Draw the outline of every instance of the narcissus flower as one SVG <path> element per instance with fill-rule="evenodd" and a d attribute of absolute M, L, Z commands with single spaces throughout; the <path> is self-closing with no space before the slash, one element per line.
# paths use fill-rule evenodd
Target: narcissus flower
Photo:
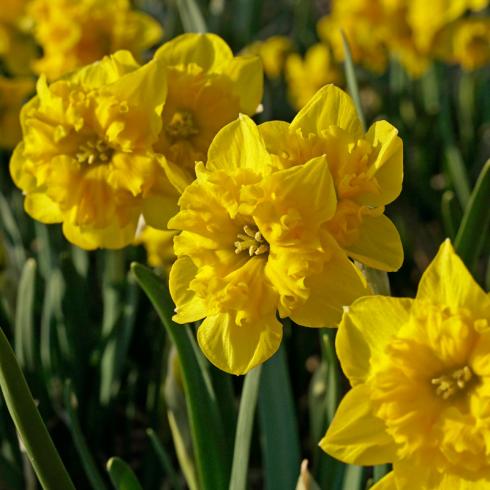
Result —
<path fill-rule="evenodd" d="M 220 131 L 210 146 L 207 165 L 197 165 L 197 179 L 185 189 L 179 201 L 180 212 L 169 221 L 169 228 L 182 231 L 174 240 L 174 249 L 178 258 L 170 272 L 170 290 L 176 305 L 175 322 L 186 323 L 204 319 L 198 331 L 198 341 L 207 358 L 221 369 L 234 374 L 243 374 L 272 356 L 281 344 L 282 327 L 277 317 L 289 317 L 299 324 L 312 327 L 332 326 L 339 320 L 342 307 L 368 291 L 361 274 L 340 249 L 323 226 L 335 214 L 336 200 L 332 177 L 324 155 L 310 159 L 303 165 L 277 171 L 253 121 L 244 115 Z"/>
<path fill-rule="evenodd" d="M 162 29 L 159 23 L 144 13 L 132 10 L 129 0 L 34 0 L 29 7 L 29 13 L 35 25 L 35 37 L 43 49 L 43 57 L 34 64 L 36 72 L 46 75 L 48 79 L 52 80 L 110 54 L 122 49 L 129 50 L 139 61 L 143 51 L 159 41 L 162 36 Z"/>
<path fill-rule="evenodd" d="M 362 465 L 393 463 L 393 472 L 371 488 L 401 490 L 456 490 L 485 489 L 490 487 L 490 331 L 490 296 L 479 287 L 455 253 L 450 243 L 446 241 L 422 277 L 415 300 L 376 296 L 359 299 L 345 312 L 338 331 L 336 346 L 341 365 L 353 388 L 341 402 L 333 421 L 320 445 L 329 454 L 348 463 Z"/>
<path fill-rule="evenodd" d="M 29 78 L 15 78 L 11 79 L 0 76 L 0 148 L 12 148 L 20 141 L 22 134 L 19 119 L 19 114 L 22 106 L 26 98 L 31 95 L 35 88 L 35 84 L 33 80 Z"/>
<path fill-rule="evenodd" d="M 269 151 L 273 156 L 273 163 L 278 168 L 288 168 L 303 164 L 315 157 L 324 156 L 331 172 L 338 202 L 335 212 L 324 226 L 349 256 L 371 267 L 389 271 L 399 269 L 403 259 L 402 245 L 396 228 L 384 214 L 385 205 L 393 201 L 400 194 L 403 175 L 402 141 L 397 135 L 397 129 L 384 120 L 373 124 L 365 134 L 362 130 L 352 100 L 346 93 L 331 84 L 320 90 L 297 115 L 291 124 L 278 121 L 266 122 L 258 127 Z"/>
<path fill-rule="evenodd" d="M 285 74 L 288 86 L 288 93 L 290 102 L 295 109 L 300 110 L 317 91 L 321 87 L 328 83 L 338 83 L 342 78 L 340 71 L 331 56 L 329 49 L 326 45 L 318 43 L 309 48 L 305 55 L 304 59 L 297 53 L 290 54 L 286 60 L 285 70 Z"/>
<path fill-rule="evenodd" d="M 280 35 L 274 35 L 262 41 L 255 41 L 244 50 L 244 53 L 258 55 L 262 62 L 265 74 L 271 79 L 276 79 L 280 77 L 283 71 L 287 56 L 293 51 L 293 43 L 289 37 Z"/>
<path fill-rule="evenodd" d="M 195 177 L 195 162 L 205 160 L 210 143 L 219 130 L 237 117 L 239 113 L 254 115 L 262 97 L 263 85 L 263 74 L 260 59 L 255 56 L 240 56 L 234 57 L 230 48 L 219 36 L 212 34 L 184 34 L 166 43 L 156 52 L 155 59 L 167 73 L 168 95 L 162 115 L 163 125 L 155 148 L 166 157 L 165 167 L 169 180 L 181 192 Z"/>
<path fill-rule="evenodd" d="M 147 252 L 147 263 L 153 267 L 161 268 L 167 271 L 169 270 L 171 265 L 175 259 L 175 255 L 173 249 L 173 239 L 176 233 L 175 231 L 163 230 L 157 229 L 147 226 L 141 232 L 136 241 L 136 244 L 142 244 Z"/>
<path fill-rule="evenodd" d="M 25 210 L 34 218 L 45 223 L 63 223 L 63 231 L 68 240 L 83 248 L 90 249 L 98 247 L 117 248 L 132 243 L 139 216 L 150 208 L 145 204 L 151 197 L 152 191 L 166 185 L 163 170 L 151 148 L 161 128 L 161 112 L 166 95 L 155 62 L 139 67 L 129 52 L 121 51 L 79 71 L 69 78 L 58 81 L 48 86 L 44 77 L 40 78 L 37 85 L 37 96 L 26 104 L 21 113 L 23 140 L 15 149 L 10 165 L 11 174 L 15 183 L 25 194 Z"/>

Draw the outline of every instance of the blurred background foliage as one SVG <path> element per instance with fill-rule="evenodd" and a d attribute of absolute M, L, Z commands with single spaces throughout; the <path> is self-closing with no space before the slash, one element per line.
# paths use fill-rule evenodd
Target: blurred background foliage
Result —
<path fill-rule="evenodd" d="M 144 247 L 136 245 L 121 251 L 85 252 L 65 242 L 58 226 L 33 222 L 22 209 L 22 196 L 13 186 L 8 171 L 11 144 L 6 131 L 26 96 L 33 92 L 34 76 L 14 64 L 15 58 L 38 56 L 40 50 L 29 37 L 29 26 L 8 19 L 9 1 L 0 16 L 0 122 L 4 139 L 0 156 L 0 323 L 12 345 L 51 435 L 77 488 L 124 488 L 167 488 L 202 488 L 191 436 L 192 415 L 187 412 L 181 368 L 172 341 L 128 265 L 148 261 Z M 404 144 L 405 179 L 402 195 L 386 210 L 401 233 L 406 258 L 401 270 L 389 276 L 393 296 L 414 296 L 417 280 L 446 236 L 454 239 L 474 186 L 490 151 L 490 70 L 487 62 L 472 70 L 434 58 L 416 78 L 404 68 L 402 60 L 388 57 L 385 69 L 374 72 L 359 63 L 356 67 L 361 103 L 368 125 L 376 119 L 386 119 L 398 128 Z M 321 488 L 361 489 L 385 471 L 342 466 L 316 447 L 347 385 L 339 375 L 333 345 L 335 332 L 296 328 L 286 323 L 284 346 L 264 368 L 258 400 L 258 414 L 252 436 L 247 488 L 287 489 L 296 487 L 302 459 L 309 459 L 309 469 Z M 146 12 L 162 24 L 166 41 L 185 31 L 206 30 L 220 34 L 236 53 L 244 50 L 262 55 L 267 73 L 262 112 L 256 116 L 257 123 L 273 119 L 291 120 L 306 94 L 329 82 L 344 84 L 343 68 L 330 47 L 319 39 L 316 24 L 336 6 L 319 0 L 136 0 L 133 8 Z M 244 379 L 221 374 L 194 349 L 192 355 L 205 374 L 203 382 L 216 397 L 212 410 L 218 410 L 225 467 L 231 462 L 239 401 Z M 36 489 L 36 480 L 11 422 L 4 400 L 0 398 L 0 489 Z M 471 245 L 472 269 L 478 281 L 488 288 L 490 236 L 484 226 Z M 19 42 L 13 59 L 2 42 L 4 31 Z M 283 36 L 269 54 L 261 43 L 273 36 Z M 179 327 L 182 345 L 193 346 L 194 340 L 183 327 Z M 306 466 L 297 488 L 316 488 L 307 484 Z M 483 199 L 478 213 L 488 215 L 490 201 Z M 476 15 L 488 20 L 488 7 Z M 20 79 L 23 86 L 2 88 Z"/>

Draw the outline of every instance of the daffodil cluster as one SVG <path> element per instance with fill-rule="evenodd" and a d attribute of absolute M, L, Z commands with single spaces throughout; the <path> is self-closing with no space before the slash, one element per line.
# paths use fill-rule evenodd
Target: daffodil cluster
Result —
<path fill-rule="evenodd" d="M 381 72 L 385 70 L 390 54 L 398 59 L 413 76 L 419 76 L 425 72 L 432 60 L 438 59 L 451 63 L 457 63 L 470 70 L 484 66 L 490 59 L 489 47 L 490 43 L 488 16 L 476 15 L 464 16 L 468 13 L 478 13 L 488 6 L 488 0 L 436 0 L 428 2 L 421 0 L 383 0 L 346 2 L 341 0 L 333 0 L 330 14 L 321 19 L 318 24 L 318 32 L 321 38 L 332 46 L 337 59 L 342 60 L 344 56 L 340 31 L 344 32 L 349 42 L 354 60 L 374 71 Z"/>
<path fill-rule="evenodd" d="M 490 296 L 480 288 L 455 253 L 450 243 L 446 241 L 422 277 L 415 299 L 374 296 L 359 299 L 345 312 L 338 331 L 336 346 L 341 365 L 353 389 L 345 396 L 325 437 L 320 444 L 323 449 L 335 457 L 351 464 L 370 465 L 393 463 L 393 471 L 372 488 L 378 490 L 425 489 L 429 490 L 464 489 L 484 489 L 490 487 L 490 442 Z"/>
<path fill-rule="evenodd" d="M 282 122 L 270 122 L 257 127 L 246 115 L 226 126 L 217 135 L 210 146 L 206 165 L 198 163 L 196 180 L 185 189 L 179 201 L 180 212 L 169 221 L 169 227 L 181 232 L 174 240 L 174 249 L 178 258 L 170 272 L 170 290 L 176 305 L 175 321 L 185 323 L 204 319 L 198 331 L 198 341 L 204 353 L 219 368 L 235 374 L 243 374 L 272 356 L 279 346 L 283 328 L 277 317 L 288 317 L 298 324 L 311 327 L 334 326 L 341 316 L 342 306 L 369 292 L 364 279 L 349 257 L 384 270 L 395 270 L 401 265 L 403 254 L 399 237 L 394 226 L 384 215 L 384 205 L 392 201 L 400 191 L 402 175 L 402 145 L 395 128 L 384 121 L 378 122 L 364 135 L 349 96 L 333 86 L 327 86 L 316 94 L 290 125 Z"/>
<path fill-rule="evenodd" d="M 219 129 L 242 113 L 254 114 L 262 95 L 262 72 L 260 62 L 256 56 L 234 57 L 226 43 L 216 35 L 189 34 L 180 36 L 162 46 L 150 62 L 141 67 L 128 51 L 120 51 L 49 85 L 43 75 L 37 83 L 37 96 L 24 106 L 21 117 L 23 139 L 14 152 L 10 167 L 13 180 L 25 194 L 25 209 L 33 217 L 45 223 L 62 223 L 65 237 L 82 248 L 120 248 L 132 243 L 141 217 L 150 226 L 165 228 L 168 220 L 176 211 L 179 193 L 195 178 L 194 161 L 205 159 L 209 144 Z"/>

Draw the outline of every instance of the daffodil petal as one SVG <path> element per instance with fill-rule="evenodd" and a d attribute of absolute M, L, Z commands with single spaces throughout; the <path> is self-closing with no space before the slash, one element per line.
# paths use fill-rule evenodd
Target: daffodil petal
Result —
<path fill-rule="evenodd" d="M 320 447 L 326 452 L 337 459 L 350 464 L 363 465 L 371 465 L 382 464 L 393 461 L 396 456 L 396 446 L 393 440 L 386 431 L 384 422 L 373 414 L 370 398 L 370 387 L 364 384 L 355 387 L 347 393 L 340 403 L 333 420 L 325 436 L 319 443 Z"/>
<path fill-rule="evenodd" d="M 179 305 L 175 309 L 174 321 L 181 323 L 187 323 L 197 321 L 205 317 L 207 312 L 204 303 L 189 287 L 190 282 L 194 279 L 197 272 L 197 268 L 189 257 L 184 257 L 176 260 L 172 266 L 169 277 L 169 287 L 171 295 L 176 305 Z"/>
<path fill-rule="evenodd" d="M 355 136 L 360 137 L 362 134 L 360 122 L 355 109 L 354 105 L 350 96 L 336 86 L 329 84 L 319 90 L 301 110 L 292 121 L 291 126 L 291 131 L 295 131 L 300 128 L 305 136 L 311 133 L 318 134 L 332 126 L 340 127 Z"/>
<path fill-rule="evenodd" d="M 473 278 L 462 261 L 455 252 L 449 240 L 446 240 L 441 246 L 436 256 L 423 274 L 419 284 L 417 295 L 417 299 L 426 299 L 437 304 L 450 305 L 454 308 L 467 308 L 476 314 L 480 314 L 484 318 L 490 317 L 490 298 L 482 289 Z"/>
<path fill-rule="evenodd" d="M 32 217 L 44 223 L 50 224 L 53 223 L 59 223 L 63 221 L 63 215 L 57 203 L 50 199 L 50 197 L 43 193 L 33 192 L 27 195 L 26 194 L 24 205 L 26 212 Z"/>
<path fill-rule="evenodd" d="M 289 138 L 289 123 L 282 121 L 267 121 L 258 126 L 259 131 L 265 143 L 267 150 L 274 154 L 278 154 L 286 147 L 285 143 Z"/>
<path fill-rule="evenodd" d="M 336 349 L 343 370 L 353 387 L 365 382 L 370 374 L 372 364 L 376 362 L 376 357 L 382 354 L 387 343 L 409 319 L 410 311 L 413 300 L 406 298 L 397 298 L 378 296 L 371 296 L 358 299 L 345 311 L 337 333 L 336 342 Z"/>
<path fill-rule="evenodd" d="M 266 150 L 265 145 L 254 122 L 248 116 L 241 114 L 237 120 L 230 123 L 220 130 L 209 147 L 207 168 L 210 170 L 222 170 L 233 171 L 237 169 L 249 169 L 254 171 L 260 175 L 268 175 L 271 171 L 271 158 L 269 154 Z"/>
<path fill-rule="evenodd" d="M 354 244 L 346 248 L 348 254 L 353 258 L 368 266 L 385 271 L 396 271 L 402 266 L 404 254 L 401 240 L 398 232 L 391 220 L 384 215 L 378 216 L 364 216 L 359 227 L 359 238 Z"/>
<path fill-rule="evenodd" d="M 292 320 L 301 325 L 311 327 L 318 327 L 335 326 L 340 321 L 342 314 L 342 307 L 350 305 L 357 298 L 370 294 L 364 279 L 354 264 L 343 255 L 339 253 L 323 266 L 323 270 L 318 273 L 307 278 L 305 284 L 310 291 L 308 300 L 301 306 L 295 309 L 291 315 Z"/>
<path fill-rule="evenodd" d="M 236 375 L 245 374 L 253 368 L 269 359 L 279 348 L 282 337 L 282 326 L 275 316 L 264 317 L 254 322 L 237 325 L 232 315 L 227 313 L 222 313 L 217 315 L 207 317 L 199 327 L 197 336 L 199 345 L 206 356 L 215 366 L 222 370 Z"/>
<path fill-rule="evenodd" d="M 386 475 L 380 480 L 371 487 L 370 486 L 370 490 L 397 490 L 398 487 L 397 487 L 395 479 L 394 474 L 395 473 L 391 472 Z"/>

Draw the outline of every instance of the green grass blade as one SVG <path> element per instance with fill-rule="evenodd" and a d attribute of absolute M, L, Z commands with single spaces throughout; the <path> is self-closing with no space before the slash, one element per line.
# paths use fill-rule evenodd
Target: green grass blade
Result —
<path fill-rule="evenodd" d="M 455 248 L 458 254 L 468 267 L 472 268 L 475 261 L 478 257 L 483 244 L 487 237 L 490 223 L 489 201 L 490 191 L 490 160 L 488 160 L 481 171 L 466 208 L 465 209 L 462 221 L 455 239 Z"/>
<path fill-rule="evenodd" d="M 184 486 L 179 479 L 178 476 L 173 467 L 169 456 L 166 451 L 164 447 L 160 442 L 157 435 L 153 429 L 147 429 L 146 433 L 157 456 L 162 468 L 165 472 L 170 481 L 171 486 L 176 490 L 183 490 Z"/>
<path fill-rule="evenodd" d="M 207 32 L 207 28 L 206 23 L 200 9 L 195 0 L 177 0 L 177 5 L 183 26 L 185 31 L 188 32 L 204 33 Z"/>
<path fill-rule="evenodd" d="M 177 350 L 180 362 L 193 443 L 197 467 L 202 490 L 219 490 L 228 488 L 228 481 L 229 469 L 226 463 L 227 458 L 225 453 L 226 447 L 223 429 L 219 416 L 219 410 L 215 401 L 215 396 L 209 392 L 192 345 L 189 340 L 185 326 L 176 324 L 172 320 L 174 305 L 170 297 L 166 283 L 149 269 L 139 264 L 133 264 L 132 269 L 137 281 L 145 292 L 158 313 L 167 333 L 171 339 Z"/>
<path fill-rule="evenodd" d="M 35 284 L 37 266 L 35 260 L 31 258 L 27 260 L 22 271 L 17 296 L 15 323 L 15 350 L 19 363 L 22 367 L 32 372 L 35 368 L 36 339 L 34 333 L 34 322 L 33 318 L 34 306 Z"/>
<path fill-rule="evenodd" d="M 348 41 L 344 33 L 341 31 L 342 40 L 345 60 L 344 63 L 345 74 L 347 83 L 347 87 L 350 94 L 353 100 L 358 116 L 360 120 L 363 131 L 366 131 L 366 124 L 362 108 L 361 102 L 355 71 L 354 65 L 351 52 Z"/>
<path fill-rule="evenodd" d="M 361 490 L 363 489 L 362 485 L 364 469 L 360 466 L 351 465 L 347 465 L 343 482 L 342 490 Z"/>
<path fill-rule="evenodd" d="M 262 366 L 258 366 L 251 371 L 246 375 L 243 387 L 238 418 L 231 476 L 229 490 L 246 490 L 247 486 L 248 462 L 249 464 L 250 449 L 254 418 L 258 395 L 261 375 Z"/>
<path fill-rule="evenodd" d="M 293 488 L 298 476 L 298 469 L 300 465 L 300 447 L 296 413 L 286 358 L 285 350 L 282 346 L 273 358 L 263 365 L 260 386 L 258 407 L 261 432 L 261 437 L 263 444 L 263 459 L 265 478 L 265 489 L 270 490 L 282 490 L 288 488 Z"/>
<path fill-rule="evenodd" d="M 143 490 L 142 487 L 134 473 L 127 463 L 125 463 L 121 458 L 113 457 L 107 462 L 107 468 L 112 482 L 116 490 Z"/>
<path fill-rule="evenodd" d="M 461 218 L 461 212 L 458 205 L 454 192 L 450 190 L 448 190 L 443 193 L 441 200 L 441 213 L 445 232 L 453 241 L 455 237 L 457 230 L 457 223 L 459 223 Z"/>
<path fill-rule="evenodd" d="M 19 433 L 35 472 L 44 490 L 74 490 L 75 488 L 68 475 L 37 409 L 23 374 L 12 350 L 2 330 L 0 328 L 0 386 L 10 414 Z"/>
<path fill-rule="evenodd" d="M 68 421 L 68 426 L 70 431 L 83 467 L 93 490 L 106 490 L 106 487 L 88 447 L 80 426 L 76 412 L 77 400 L 72 388 L 70 379 L 65 383 L 64 392 L 64 397 L 65 405 Z"/>

